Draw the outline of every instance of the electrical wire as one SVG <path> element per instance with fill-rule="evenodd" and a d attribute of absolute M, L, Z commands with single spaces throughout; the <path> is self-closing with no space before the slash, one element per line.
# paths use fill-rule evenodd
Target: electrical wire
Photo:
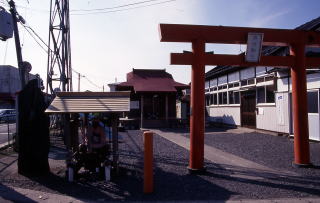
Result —
<path fill-rule="evenodd" d="M 144 0 L 146 1 L 134 2 L 136 3 L 127 4 L 111 7 L 100 8 L 92 9 L 76 9 L 70 10 L 70 15 L 86 15 L 87 13 L 73 13 L 76 12 L 84 12 L 97 11 L 101 11 L 99 12 L 95 12 L 89 13 L 87 14 L 92 14 L 99 13 L 102 11 L 109 10 L 109 11 L 105 12 L 101 12 L 103 13 L 109 13 L 123 11 L 135 9 L 140 8 L 147 7 L 160 4 L 167 3 L 173 1 L 177 1 L 175 0 L 169 0 L 165 1 L 159 0 Z M 49 10 L 36 8 L 29 8 L 24 6 L 18 5 L 15 7 L 22 8 L 38 12 L 43 12 L 47 13 L 50 12 Z M 131 7 L 131 6 L 144 4 L 152 2 L 156 2 L 159 1 L 163 1 L 157 3 L 141 6 Z M 111 11 L 110 10 L 114 9 L 119 8 L 123 8 L 125 7 L 130 7 L 132 8 L 113 10 L 115 11 Z"/>
<path fill-rule="evenodd" d="M 33 35 L 27 28 L 28 27 L 24 26 L 23 27 L 35 41 L 41 48 L 43 50 L 47 53 L 49 52 L 40 44 L 40 43 Z"/>
<path fill-rule="evenodd" d="M 72 68 L 72 71 L 76 73 L 76 74 L 80 74 L 80 76 L 84 78 L 91 84 L 96 87 L 100 89 L 102 89 L 104 88 L 100 86 L 91 81 L 88 77 L 82 74 L 78 71 L 76 71 L 76 70 Z"/>
<path fill-rule="evenodd" d="M 20 22 L 20 23 L 28 32 L 37 43 L 40 44 L 35 38 L 33 35 L 34 34 L 43 44 L 44 45 L 51 51 L 49 52 L 53 52 L 53 51 L 48 45 L 37 33 L 31 26 L 25 25 Z M 31 34 L 29 30 L 33 31 L 32 32 Z M 44 49 L 42 46 L 40 47 L 43 49 Z M 47 49 L 46 52 L 47 53 L 48 53 Z"/>
<path fill-rule="evenodd" d="M 136 9 L 146 7 L 150 7 L 156 5 L 163 4 L 175 1 L 178 1 L 176 0 L 169 0 L 165 1 L 161 0 L 146 0 L 148 1 L 144 1 L 128 4 L 113 7 L 109 7 L 98 9 L 100 8 L 94 9 L 76 9 L 70 10 L 70 15 L 85 15 L 96 14 L 111 13 L 123 11 Z M 38 12 L 42 12 L 49 13 L 50 11 L 45 9 L 41 9 L 29 8 L 24 6 L 18 5 L 15 7 L 22 8 Z M 150 2 L 155 2 L 157 1 L 161 1 L 159 2 L 146 5 L 141 5 L 141 4 L 152 3 Z M 128 7 L 130 8 L 122 9 L 116 9 L 117 8 L 126 8 L 124 7 Z M 140 5 L 142 6 L 139 6 L 131 7 L 135 5 Z M 98 11 L 96 12 L 89 12 L 91 11 Z M 115 9 L 117 10 L 111 10 L 114 9 Z M 80 13 L 78 13 L 76 12 L 80 12 Z M 81 13 L 81 12 L 85 12 L 83 13 Z"/>
<path fill-rule="evenodd" d="M 83 76 L 87 81 L 96 87 L 100 89 L 103 89 L 103 87 L 101 87 L 94 83 L 85 76 Z"/>
<path fill-rule="evenodd" d="M 24 25 L 24 27 L 25 27 L 31 30 L 32 32 L 33 34 L 34 32 L 34 36 L 35 34 L 37 38 L 49 49 L 50 49 L 51 52 L 53 52 L 46 43 L 35 31 L 32 27 Z"/>
<path fill-rule="evenodd" d="M 146 1 L 142 1 L 128 4 L 112 7 L 99 8 L 93 9 L 74 9 L 69 11 L 71 12 L 86 11 L 98 11 L 109 10 L 119 8 L 131 6 L 147 3 L 151 2 L 160 1 L 162 0 L 144 0 Z"/>
<path fill-rule="evenodd" d="M 72 71 L 76 73 L 76 74 L 80 74 L 81 73 L 72 68 Z"/>
<path fill-rule="evenodd" d="M 163 4 L 176 1 L 177 0 L 166 0 L 168 1 L 164 1 L 156 3 L 140 6 L 133 7 L 125 9 L 121 9 L 109 11 L 92 12 L 84 13 L 71 13 L 69 14 L 74 16 L 77 15 L 81 16 L 79 15 L 84 15 L 101 14 L 112 13 L 117 12 L 131 10 L 140 8 L 149 7 L 156 5 Z"/>

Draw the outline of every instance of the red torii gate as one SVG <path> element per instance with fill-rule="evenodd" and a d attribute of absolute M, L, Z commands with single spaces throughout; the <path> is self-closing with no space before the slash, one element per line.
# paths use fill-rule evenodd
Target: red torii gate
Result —
<path fill-rule="evenodd" d="M 306 67 L 320 67 L 320 62 L 319 58 L 313 58 L 305 57 L 305 46 L 320 46 L 320 32 L 298 30 L 278 29 L 252 28 L 238 27 L 213 26 L 193 25 L 165 24 L 159 24 L 160 42 L 192 42 L 192 53 L 171 53 L 171 65 L 192 65 L 191 86 L 191 104 L 190 127 L 190 152 L 189 169 L 193 171 L 200 171 L 204 169 L 203 163 L 204 159 L 204 116 L 205 104 L 204 100 L 205 90 L 205 65 L 238 66 L 262 66 L 285 67 L 291 67 L 293 112 L 294 128 L 294 160 L 293 164 L 303 167 L 310 166 L 308 121 L 307 106 Z M 262 45 L 281 46 L 290 46 L 290 56 L 261 56 L 259 62 L 255 63 L 245 61 L 245 55 L 209 54 L 205 53 L 205 43 L 240 44 L 246 44 L 248 33 L 264 33 Z"/>

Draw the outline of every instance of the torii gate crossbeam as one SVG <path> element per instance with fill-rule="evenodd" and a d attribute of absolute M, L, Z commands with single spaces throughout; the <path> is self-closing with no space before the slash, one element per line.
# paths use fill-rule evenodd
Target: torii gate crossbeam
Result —
<path fill-rule="evenodd" d="M 204 114 L 205 104 L 204 100 L 205 74 L 205 65 L 216 65 L 257 66 L 291 67 L 292 91 L 294 130 L 294 164 L 300 166 L 310 166 L 308 127 L 306 75 L 306 67 L 320 67 L 320 60 L 317 58 L 311 58 L 305 57 L 305 46 L 320 46 L 320 32 L 310 31 L 279 29 L 253 28 L 237 27 L 211 26 L 194 25 L 160 24 L 159 29 L 161 42 L 187 42 L 192 43 L 192 53 L 171 53 L 171 64 L 176 65 L 192 65 L 191 88 L 191 104 L 190 127 L 190 152 L 189 169 L 193 171 L 200 171 L 204 168 L 203 164 L 204 156 Z M 263 45 L 278 46 L 290 46 L 290 56 L 261 56 L 258 63 L 245 62 L 245 55 L 205 54 L 205 43 L 242 44 L 246 44 L 248 33 L 264 33 Z"/>

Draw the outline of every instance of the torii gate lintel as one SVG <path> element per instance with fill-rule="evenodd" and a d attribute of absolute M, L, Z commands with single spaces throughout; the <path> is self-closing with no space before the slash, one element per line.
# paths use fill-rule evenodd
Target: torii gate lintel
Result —
<path fill-rule="evenodd" d="M 171 64 L 178 65 L 192 65 L 191 80 L 191 104 L 190 127 L 190 152 L 189 169 L 196 171 L 203 170 L 204 150 L 204 114 L 205 104 L 204 100 L 205 72 L 205 65 L 215 65 L 256 66 L 291 67 L 292 92 L 294 127 L 294 164 L 301 166 L 310 166 L 309 148 L 307 102 L 306 79 L 306 67 L 320 67 L 320 60 L 317 58 L 311 58 L 305 57 L 305 46 L 320 46 L 320 33 L 312 31 L 277 29 L 213 26 L 191 25 L 165 24 L 159 24 L 160 42 L 188 42 L 192 43 L 192 53 L 171 53 Z M 290 56 L 261 56 L 260 61 L 256 63 L 246 62 L 243 54 L 238 55 L 210 54 L 205 53 L 205 43 L 235 44 L 246 44 L 248 33 L 256 33 L 264 33 L 262 45 L 285 46 L 290 46 Z"/>

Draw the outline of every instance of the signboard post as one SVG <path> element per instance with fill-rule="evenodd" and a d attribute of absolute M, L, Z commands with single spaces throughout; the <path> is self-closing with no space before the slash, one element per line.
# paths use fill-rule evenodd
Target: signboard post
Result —
<path fill-rule="evenodd" d="M 248 62 L 254 62 L 256 63 L 260 61 L 261 52 L 263 39 L 263 33 L 248 33 L 247 46 L 247 52 L 246 50 L 245 60 Z"/>

